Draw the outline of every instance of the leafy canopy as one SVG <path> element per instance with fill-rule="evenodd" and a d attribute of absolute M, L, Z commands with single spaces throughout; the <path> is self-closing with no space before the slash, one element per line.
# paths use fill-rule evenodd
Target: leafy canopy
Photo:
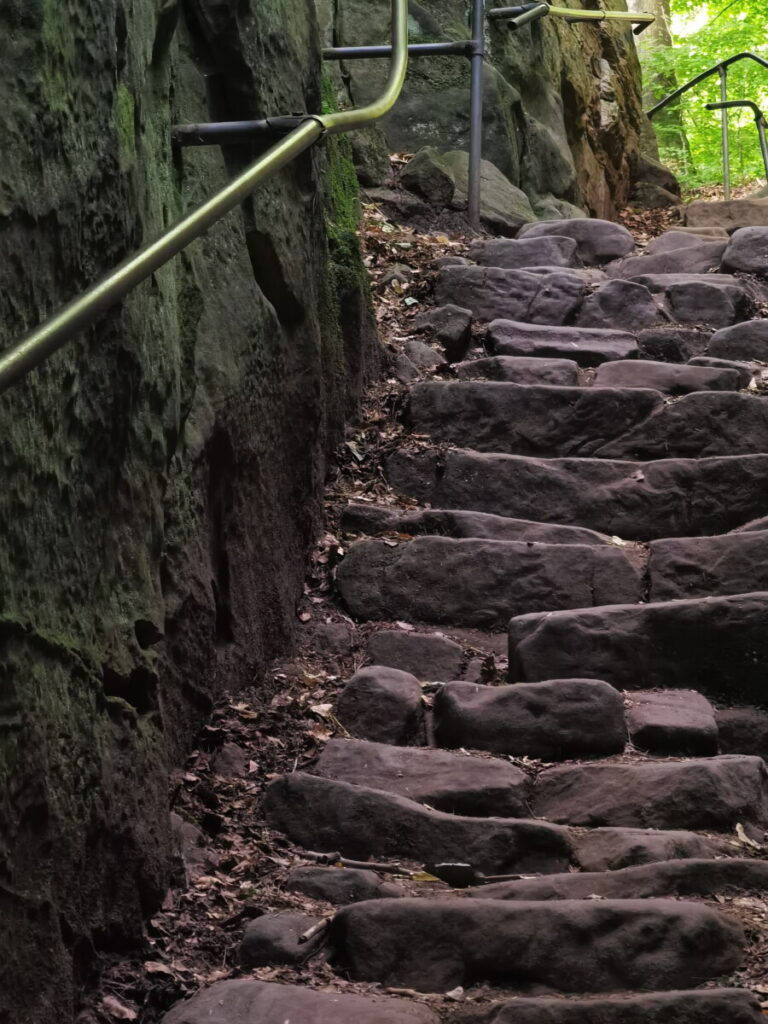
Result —
<path fill-rule="evenodd" d="M 768 59 L 768 0 L 670 0 L 672 47 L 653 43 L 642 57 L 646 86 L 658 100 L 668 91 L 663 86 L 673 75 L 679 86 L 724 58 L 748 50 Z M 679 127 L 667 120 L 655 121 L 662 159 L 673 166 L 687 185 L 722 182 L 720 111 L 706 111 L 705 103 L 720 101 L 720 82 L 717 74 L 688 93 L 679 101 L 682 125 L 689 147 L 680 146 Z M 765 177 L 754 118 L 748 109 L 729 111 L 732 179 L 736 182 Z M 768 71 L 749 59 L 730 66 L 728 74 L 728 99 L 751 99 L 768 115 Z"/>

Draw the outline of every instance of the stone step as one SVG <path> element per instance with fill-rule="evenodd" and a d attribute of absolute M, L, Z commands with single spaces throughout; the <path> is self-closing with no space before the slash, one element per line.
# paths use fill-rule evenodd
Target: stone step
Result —
<path fill-rule="evenodd" d="M 568 999 L 544 997 L 522 997 L 493 1007 L 478 1009 L 460 1017 L 461 1024 L 761 1024 L 765 1019 L 756 996 L 745 990 L 728 988 L 622 995 L 587 999 Z"/>
<path fill-rule="evenodd" d="M 629 257 L 613 264 L 607 269 L 610 276 L 625 279 L 635 278 L 642 275 L 676 275 L 680 274 L 693 275 L 707 275 L 719 268 L 727 243 L 726 239 L 718 240 L 691 239 L 689 243 L 663 252 L 658 251 L 646 255 Z"/>
<path fill-rule="evenodd" d="M 565 993 L 606 992 L 647 988 L 660 989 L 693 986 L 728 974 L 739 966 L 745 941 L 737 921 L 700 904 L 663 900 L 615 900 L 511 901 L 475 899 L 408 899 L 368 901 L 343 908 L 335 915 L 329 933 L 334 965 L 355 980 L 428 992 L 443 992 L 487 981 L 528 992 L 534 984 Z"/>
<path fill-rule="evenodd" d="M 650 544 L 648 568 L 649 599 L 654 602 L 664 602 L 698 597 L 741 594 L 756 590 L 768 590 L 768 531 L 744 532 L 715 537 L 673 538 L 655 541 Z"/>
<path fill-rule="evenodd" d="M 264 807 L 269 826 L 282 832 L 293 842 L 307 849 L 338 852 L 352 859 L 384 858 L 403 859 L 418 863 L 446 861 L 468 863 L 486 875 L 519 872 L 556 873 L 568 870 L 575 853 L 569 831 L 561 826 L 522 818 L 472 817 L 442 812 L 402 796 L 359 785 L 334 781 L 301 772 L 295 772 L 273 780 L 266 789 Z"/>
<path fill-rule="evenodd" d="M 595 367 L 607 361 L 636 358 L 638 354 L 638 343 L 634 336 L 622 330 L 618 330 L 578 327 L 548 326 L 520 321 L 509 317 L 494 319 L 489 325 L 486 337 L 486 347 L 491 354 L 502 356 L 564 359 L 574 361 L 583 367 Z"/>
<path fill-rule="evenodd" d="M 351 614 L 362 620 L 395 620 L 480 627 L 488 629 L 505 628 L 510 616 L 536 611 L 639 601 L 642 595 L 642 579 L 621 548 L 595 545 L 559 545 L 472 539 L 455 539 L 429 536 L 398 544 L 374 538 L 353 543 L 337 570 L 337 586 L 343 602 Z"/>
<path fill-rule="evenodd" d="M 765 699 L 765 680 L 768 667 L 768 591 L 730 596 L 694 599 L 641 605 L 628 605 L 519 616 L 510 622 L 510 681 L 530 682 L 579 674 L 608 681 L 619 689 L 632 690 L 661 687 L 677 689 L 692 688 L 706 694 L 762 703 Z"/>
<path fill-rule="evenodd" d="M 517 235 L 519 239 L 529 239 L 555 236 L 574 239 L 577 244 L 577 256 L 588 267 L 607 263 L 630 254 L 635 248 L 634 238 L 625 228 L 612 222 L 599 219 L 588 218 L 551 221 L 538 221 L 523 226 Z"/>
<path fill-rule="evenodd" d="M 474 450 L 548 458 L 578 456 L 623 459 L 691 458 L 768 453 L 768 404 L 760 397 L 733 392 L 696 392 L 667 404 L 658 392 L 643 389 L 599 387 L 590 389 L 544 386 L 528 386 L 488 381 L 432 382 L 417 384 L 411 389 L 407 418 L 415 433 Z"/>
<path fill-rule="evenodd" d="M 721 229 L 700 229 L 676 227 L 665 232 L 647 243 L 645 250 L 647 255 L 656 255 L 680 249 L 687 246 L 698 247 L 703 243 L 720 242 L 724 251 L 729 239 L 728 233 Z"/>
<path fill-rule="evenodd" d="M 714 708 L 706 698 L 693 690 L 663 690 L 659 691 L 635 691 L 627 698 L 626 719 L 629 736 L 634 746 L 643 751 L 666 756 L 715 756 L 719 751 L 719 735 Z"/>
<path fill-rule="evenodd" d="M 588 328 L 621 329 L 634 333 L 667 321 L 660 304 L 647 288 L 635 282 L 613 278 L 598 284 L 597 288 L 586 297 L 575 320 L 576 326 Z"/>
<path fill-rule="evenodd" d="M 423 1004 L 386 996 L 349 994 L 336 991 L 323 991 L 302 986 L 263 982 L 248 977 L 216 983 L 177 1005 L 162 1018 L 164 1024 L 274 1024 L 367 1024 L 440 1024 L 437 1014 Z"/>
<path fill-rule="evenodd" d="M 646 360 L 623 360 L 603 363 L 598 369 L 594 381 L 594 386 L 618 388 L 648 388 L 667 395 L 678 396 L 700 391 L 738 391 L 742 386 L 742 374 L 735 368 L 669 363 Z"/>
<path fill-rule="evenodd" d="M 612 544 L 611 537 L 584 528 L 536 522 L 530 520 L 516 519 L 486 513 L 457 510 L 429 509 L 402 514 L 388 507 L 352 504 L 343 509 L 341 519 L 341 529 L 354 533 L 362 532 L 374 534 L 391 532 L 409 535 L 427 535 L 434 534 L 446 537 L 563 544 Z"/>
<path fill-rule="evenodd" d="M 704 366 L 719 369 L 731 369 L 736 371 L 739 377 L 741 388 L 746 388 L 750 383 L 754 375 L 753 369 L 755 364 L 720 358 L 707 355 L 700 355 L 689 358 L 688 366 Z"/>
<path fill-rule="evenodd" d="M 637 337 L 639 352 L 638 358 L 673 363 L 687 363 L 690 359 L 706 354 L 713 331 L 700 326 L 694 327 L 683 327 L 671 324 L 667 326 L 651 328 L 639 331 Z"/>
<path fill-rule="evenodd" d="M 435 286 L 435 296 L 438 305 L 452 304 L 469 310 L 477 320 L 491 321 L 501 318 L 526 321 L 536 324 L 558 324 L 566 322 L 574 316 L 580 307 L 587 292 L 587 284 L 577 272 L 564 268 L 555 268 L 543 273 L 534 273 L 529 270 L 510 270 L 469 265 L 444 267 L 439 270 Z"/>
<path fill-rule="evenodd" d="M 738 823 L 760 834 L 768 823 L 768 773 L 761 758 L 737 755 L 699 759 L 618 763 L 614 762 L 560 766 L 545 770 L 537 776 L 532 805 L 534 815 L 556 823 L 595 828 L 609 826 L 720 832 L 732 832 Z"/>
<path fill-rule="evenodd" d="M 672 896 L 710 896 L 749 892 L 768 892 L 768 861 L 732 858 L 717 860 L 676 860 L 632 867 L 610 872 L 573 872 L 537 878 L 494 883 L 480 886 L 467 893 L 471 898 L 513 900 L 550 900 L 602 898 L 611 899 L 641 899 Z"/>
<path fill-rule="evenodd" d="M 768 456 L 762 454 L 694 459 L 667 459 L 650 462 L 636 462 L 586 458 L 544 460 L 522 456 L 451 450 L 441 454 L 428 448 L 402 448 L 387 460 L 387 475 L 392 486 L 401 493 L 438 508 L 471 510 L 511 517 L 583 527 L 626 539 L 641 540 L 726 532 L 765 514 L 768 504 Z M 554 675 L 585 675 L 580 669 Z"/>
<path fill-rule="evenodd" d="M 577 386 L 579 382 L 579 367 L 575 361 L 568 359 L 501 355 L 477 359 L 457 364 L 454 368 L 459 379 L 466 380 L 480 379 L 511 382 L 518 384 L 538 384 L 564 386 Z"/>
<path fill-rule="evenodd" d="M 735 851 L 724 838 L 718 838 L 680 829 L 661 830 L 620 827 L 602 827 L 591 829 L 573 837 L 574 859 L 584 872 L 610 872 L 633 866 L 680 859 L 712 859 L 725 856 L 733 856 Z M 743 847 L 738 847 L 738 852 L 743 852 Z"/>
<path fill-rule="evenodd" d="M 710 341 L 707 352 L 711 357 L 733 360 L 753 360 L 768 361 L 768 319 L 758 319 L 742 323 L 716 331 Z"/>
<path fill-rule="evenodd" d="M 727 327 L 748 319 L 752 316 L 758 299 L 755 288 L 746 284 L 743 280 L 726 274 L 642 273 L 629 278 L 634 282 L 642 285 L 659 298 L 672 320 L 684 324 L 705 324 L 716 329 Z"/>
<path fill-rule="evenodd" d="M 376 666 L 390 666 L 411 674 L 420 680 L 439 681 L 457 680 L 463 678 L 464 653 L 460 645 L 439 633 L 425 633 L 394 629 L 377 631 L 369 639 L 366 652 L 369 660 Z M 383 708 L 377 708 L 377 714 L 386 714 Z"/>
<path fill-rule="evenodd" d="M 327 745 L 311 770 L 312 774 L 337 782 L 366 787 L 401 796 L 449 814 L 483 817 L 525 818 L 530 816 L 528 805 L 533 785 L 529 776 L 519 768 L 502 759 L 474 757 L 431 748 L 400 747 L 351 739 L 332 739 Z"/>
<path fill-rule="evenodd" d="M 623 752 L 626 742 L 626 729 L 622 697 L 612 686 L 597 680 L 575 679 L 503 686 L 486 686 L 468 682 L 449 682 L 440 689 L 434 703 L 435 739 L 442 746 L 452 748 L 462 747 L 509 755 L 531 757 L 548 761 L 613 754 Z"/>
<path fill-rule="evenodd" d="M 547 266 L 576 267 L 582 265 L 577 253 L 578 244 L 575 239 L 559 236 L 545 236 L 517 239 L 497 238 L 476 243 L 469 249 L 469 257 L 480 265 L 509 269 L 523 269 L 534 266 Z"/>

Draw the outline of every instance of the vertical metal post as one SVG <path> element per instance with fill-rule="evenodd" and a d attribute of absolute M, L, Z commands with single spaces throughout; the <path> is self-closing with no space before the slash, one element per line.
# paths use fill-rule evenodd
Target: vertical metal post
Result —
<path fill-rule="evenodd" d="M 762 154 L 767 182 L 768 182 L 768 142 L 766 138 L 766 122 L 763 114 L 756 118 L 756 123 L 760 141 L 760 145 Z"/>
<path fill-rule="evenodd" d="M 722 146 L 724 199 L 727 201 L 731 199 L 730 164 L 729 147 L 729 132 L 728 109 L 724 107 L 721 112 Z M 728 71 L 726 66 L 720 66 L 719 70 L 721 102 L 727 103 L 727 79 Z"/>
<path fill-rule="evenodd" d="M 468 216 L 473 230 L 480 230 L 481 200 L 481 168 L 483 144 L 484 61 L 485 25 L 485 0 L 472 0 L 472 20 L 471 27 L 473 44 L 471 60 L 470 133 L 470 143 L 468 181 Z"/>

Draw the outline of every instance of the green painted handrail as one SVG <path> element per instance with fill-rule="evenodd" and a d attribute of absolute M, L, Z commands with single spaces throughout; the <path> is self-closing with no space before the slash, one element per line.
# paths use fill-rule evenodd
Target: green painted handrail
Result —
<path fill-rule="evenodd" d="M 392 59 L 387 83 L 381 95 L 366 107 L 336 113 L 308 115 L 299 125 L 214 196 L 171 228 L 159 238 L 128 258 L 98 282 L 24 337 L 0 356 L 0 393 L 4 392 L 121 300 L 140 283 L 145 280 L 237 206 L 260 185 L 308 149 L 325 134 L 345 133 L 366 126 L 390 112 L 402 92 L 408 65 L 408 0 L 391 0 L 392 22 Z"/>

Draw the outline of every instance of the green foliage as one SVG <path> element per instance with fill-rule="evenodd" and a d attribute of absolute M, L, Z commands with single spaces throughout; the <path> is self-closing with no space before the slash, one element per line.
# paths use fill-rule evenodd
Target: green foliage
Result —
<path fill-rule="evenodd" d="M 673 47 L 657 43 L 649 47 L 643 58 L 643 70 L 647 83 L 663 81 L 672 73 L 680 85 L 727 57 L 748 50 L 768 59 L 765 0 L 671 0 Z M 680 101 L 682 125 L 689 142 L 690 158 L 681 150 L 678 126 L 655 122 L 662 160 L 674 168 L 684 183 L 690 186 L 722 182 L 720 112 L 705 110 L 705 103 L 720 101 L 720 79 L 716 74 L 686 94 Z M 729 111 L 732 179 L 736 182 L 765 177 L 753 114 L 745 109 Z M 731 66 L 728 75 L 728 99 L 752 99 L 768 114 L 768 70 L 748 59 Z M 665 91 L 662 85 L 653 85 L 655 99 L 661 99 Z"/>

